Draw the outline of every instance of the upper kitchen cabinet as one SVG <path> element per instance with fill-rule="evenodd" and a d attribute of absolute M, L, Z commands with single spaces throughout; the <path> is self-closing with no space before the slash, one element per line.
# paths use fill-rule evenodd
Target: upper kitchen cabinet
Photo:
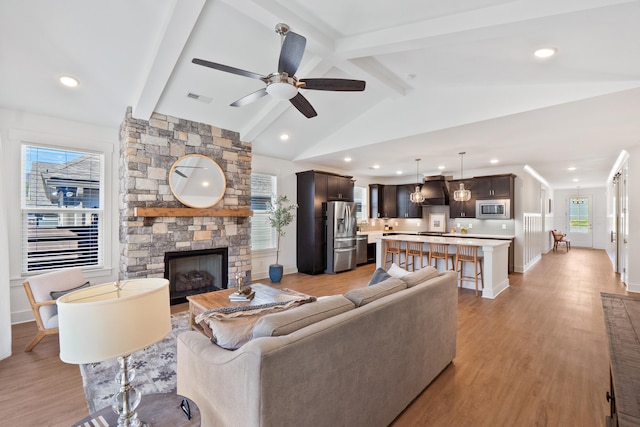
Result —
<path fill-rule="evenodd" d="M 390 218 L 397 217 L 396 196 L 397 194 L 395 185 L 369 184 L 370 218 L 374 219 L 377 218 Z"/>
<path fill-rule="evenodd" d="M 462 180 L 456 180 L 448 181 L 449 194 L 450 218 L 475 218 L 476 214 L 476 205 L 475 207 L 476 198 L 475 179 L 464 179 Z M 454 192 L 459 189 L 459 184 L 462 182 L 465 188 L 471 191 L 471 200 L 464 202 L 454 200 Z"/>
<path fill-rule="evenodd" d="M 475 184 L 474 192 L 472 196 L 477 199 L 509 199 L 513 200 L 514 192 L 514 185 L 515 175 L 511 174 L 505 174 L 501 175 L 497 175 L 477 177 L 474 178 Z"/>
<path fill-rule="evenodd" d="M 297 172 L 297 191 L 298 217 L 301 214 L 311 217 L 319 217 L 323 216 L 323 208 L 322 203 L 327 201 L 327 174 L 316 171 Z"/>
<path fill-rule="evenodd" d="M 343 176 L 328 174 L 327 177 L 327 201 L 354 201 L 354 182 L 351 176 Z"/>
<path fill-rule="evenodd" d="M 410 200 L 410 195 L 415 189 L 415 185 L 409 184 L 404 185 L 396 185 L 396 198 L 397 218 L 422 218 L 422 207 L 420 204 L 412 203 Z"/>

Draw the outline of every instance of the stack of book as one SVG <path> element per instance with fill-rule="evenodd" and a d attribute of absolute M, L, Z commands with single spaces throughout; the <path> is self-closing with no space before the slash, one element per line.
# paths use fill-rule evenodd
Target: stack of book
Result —
<path fill-rule="evenodd" d="M 250 301 L 254 298 L 255 294 L 251 287 L 247 286 L 248 287 L 245 287 L 240 290 L 233 293 L 229 296 L 230 301 L 235 302 Z"/>

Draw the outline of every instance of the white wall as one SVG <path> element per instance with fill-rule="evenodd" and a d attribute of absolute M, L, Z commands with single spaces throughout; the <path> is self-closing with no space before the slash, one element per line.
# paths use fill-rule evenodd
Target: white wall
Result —
<path fill-rule="evenodd" d="M 11 110 L 0 109 L 0 136 L 3 154 L 1 158 L 3 181 L 9 182 L 4 187 L 7 192 L 4 199 L 11 203 L 5 203 L 8 227 L 7 237 L 0 236 L 11 247 L 8 257 L 9 285 L 0 281 L 0 297 L 4 300 L 5 293 L 9 293 L 12 324 L 33 320 L 33 316 L 22 285 L 25 278 L 21 272 L 20 188 L 21 174 L 21 141 L 27 142 L 106 151 L 105 166 L 105 218 L 111 221 L 105 221 L 105 268 L 84 273 L 93 284 L 116 280 L 119 251 L 118 220 L 118 165 L 119 149 L 118 130 L 45 116 Z M 4 304 L 0 308 L 0 318 L 2 318 Z"/>
<path fill-rule="evenodd" d="M 9 249 L 7 229 L 6 212 L 7 203 L 1 203 L 0 206 L 0 360 L 11 356 L 11 317 L 9 267 Z M 5 197 L 8 178 L 3 176 L 0 182 L 0 200 L 7 200 Z M 0 158 L 3 158 L 2 136 L 0 134 Z"/>
<path fill-rule="evenodd" d="M 629 196 L 628 217 L 628 234 L 626 271 L 627 283 L 627 290 L 634 292 L 640 292 L 640 263 L 636 261 L 640 258 L 640 197 L 633 197 L 636 184 L 640 186 L 640 147 L 636 146 L 628 150 L 629 154 L 628 167 L 628 179 L 627 184 Z"/>

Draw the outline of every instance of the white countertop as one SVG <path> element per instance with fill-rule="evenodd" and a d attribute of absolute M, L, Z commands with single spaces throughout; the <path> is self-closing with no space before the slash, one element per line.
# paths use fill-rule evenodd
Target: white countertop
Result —
<path fill-rule="evenodd" d="M 461 245 L 466 245 L 482 247 L 494 247 L 511 244 L 509 240 L 477 239 L 469 238 L 468 233 L 465 238 L 451 237 L 406 235 L 400 235 L 378 236 L 377 239 L 384 240 L 409 241 L 415 241 L 427 243 L 444 243 L 454 245 L 458 244 Z"/>
<path fill-rule="evenodd" d="M 452 237 L 469 238 L 473 238 L 496 239 L 513 239 L 516 237 L 513 235 L 500 235 L 484 234 L 476 233 L 478 234 L 468 233 L 465 234 L 461 233 L 447 233 L 442 235 L 445 237 Z"/>

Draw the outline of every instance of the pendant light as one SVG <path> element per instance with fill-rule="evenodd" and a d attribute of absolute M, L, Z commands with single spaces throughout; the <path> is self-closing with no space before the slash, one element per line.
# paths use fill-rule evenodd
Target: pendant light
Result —
<path fill-rule="evenodd" d="M 464 183 L 461 182 L 459 185 L 459 189 L 455 191 L 454 192 L 454 200 L 457 201 L 469 201 L 471 198 L 471 194 L 470 190 L 464 188 Z M 463 179 L 463 157 L 466 152 L 460 152 L 461 158 L 461 178 L 459 179 Z"/>
<path fill-rule="evenodd" d="M 421 203 L 424 201 L 424 197 L 421 191 L 420 181 L 419 176 L 419 161 L 422 159 L 415 159 L 416 163 L 416 171 L 417 183 L 414 192 L 410 194 L 410 201 L 417 204 Z"/>

